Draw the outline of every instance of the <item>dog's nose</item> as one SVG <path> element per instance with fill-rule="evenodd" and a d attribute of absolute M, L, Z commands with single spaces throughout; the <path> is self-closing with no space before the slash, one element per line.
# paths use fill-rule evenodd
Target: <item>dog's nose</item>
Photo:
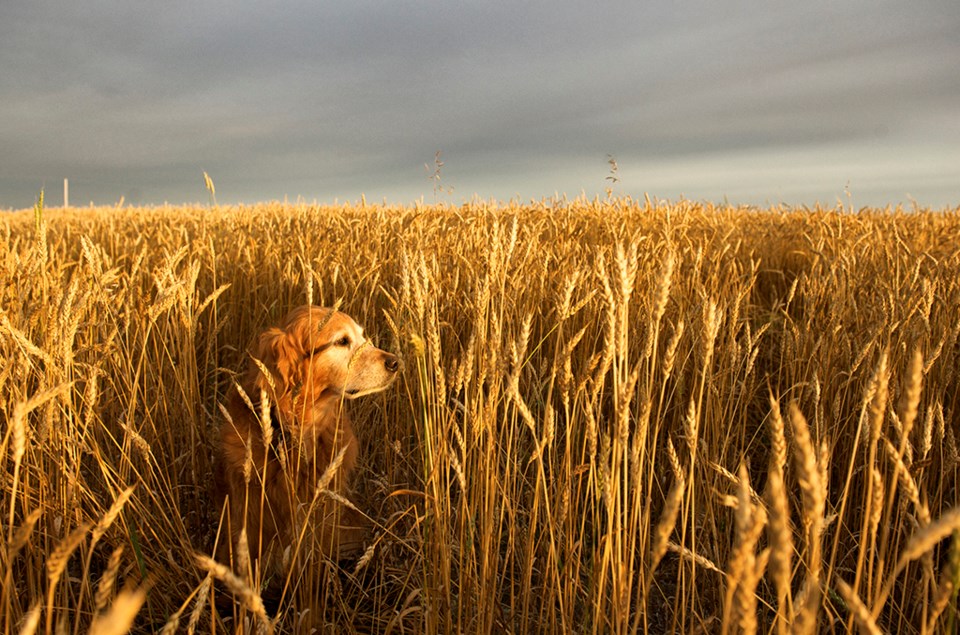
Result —
<path fill-rule="evenodd" d="M 401 363 L 398 357 L 392 355 L 388 355 L 385 360 L 385 366 L 386 370 L 392 373 L 396 372 L 400 369 Z"/>

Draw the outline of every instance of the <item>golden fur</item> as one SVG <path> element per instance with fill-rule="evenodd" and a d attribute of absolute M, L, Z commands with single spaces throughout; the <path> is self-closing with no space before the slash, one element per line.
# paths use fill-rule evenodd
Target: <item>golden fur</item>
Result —
<path fill-rule="evenodd" d="M 326 308 L 304 305 L 292 311 L 278 328 L 270 328 L 259 336 L 247 372 L 238 385 L 230 391 L 226 407 L 229 417 L 221 425 L 221 452 L 218 479 L 228 507 L 229 546 L 222 540 L 221 558 L 231 558 L 235 566 L 244 562 L 236 541 L 245 527 L 250 561 L 272 568 L 285 566 L 293 547 L 300 552 L 319 549 L 322 555 L 334 558 L 361 547 L 366 533 L 362 516 L 317 489 L 329 465 L 342 453 L 342 461 L 325 489 L 343 497 L 349 476 L 357 462 L 358 444 L 342 401 L 386 389 L 395 380 L 402 366 L 398 357 L 371 345 L 364 337 L 362 328 L 344 313 Z M 261 423 L 264 396 L 269 400 L 268 420 Z"/>

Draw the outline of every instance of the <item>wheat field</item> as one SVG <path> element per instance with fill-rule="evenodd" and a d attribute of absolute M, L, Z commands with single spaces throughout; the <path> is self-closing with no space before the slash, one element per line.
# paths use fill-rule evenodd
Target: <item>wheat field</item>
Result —
<path fill-rule="evenodd" d="M 0 393 L 3 541 L 0 553 L 2 633 L 158 632 L 223 633 L 675 633 L 956 632 L 960 562 L 958 418 L 960 403 L 960 211 L 733 208 L 700 203 L 558 198 L 530 204 L 485 202 L 424 206 L 267 204 L 244 207 L 38 209 L 0 217 Z M 405 358 L 405 370 L 394 388 L 351 405 L 362 450 L 351 498 L 376 526 L 370 546 L 358 560 L 316 563 L 292 573 L 279 600 L 264 602 L 265 580 L 237 574 L 213 557 L 222 515 L 212 496 L 212 473 L 222 402 L 256 334 L 304 302 L 339 307 L 359 321 L 378 345 Z"/>

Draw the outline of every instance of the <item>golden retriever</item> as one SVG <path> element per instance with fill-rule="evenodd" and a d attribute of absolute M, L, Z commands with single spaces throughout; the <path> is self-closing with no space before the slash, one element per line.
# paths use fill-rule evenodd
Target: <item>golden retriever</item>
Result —
<path fill-rule="evenodd" d="M 237 569 L 260 561 L 259 571 L 278 570 L 286 565 L 292 551 L 315 550 L 332 559 L 360 548 L 366 533 L 361 515 L 342 504 L 348 478 L 357 461 L 358 447 L 343 401 L 382 391 L 392 384 L 403 366 L 399 357 L 373 346 L 355 321 L 338 310 L 304 305 L 292 311 L 278 328 L 270 328 L 259 336 L 246 375 L 230 392 L 226 407 L 227 416 L 221 427 L 221 451 L 218 480 L 228 505 L 229 542 L 221 540 L 220 558 L 230 558 Z M 245 529 L 247 548 L 237 549 L 241 532 Z M 330 464 L 339 459 L 339 467 Z"/>

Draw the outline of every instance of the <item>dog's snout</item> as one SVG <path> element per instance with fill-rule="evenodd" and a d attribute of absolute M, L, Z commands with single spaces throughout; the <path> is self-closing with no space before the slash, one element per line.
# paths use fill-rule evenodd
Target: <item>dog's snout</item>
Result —
<path fill-rule="evenodd" d="M 401 363 L 399 358 L 393 355 L 388 355 L 385 359 L 385 366 L 386 370 L 392 373 L 398 372 L 401 366 Z"/>

